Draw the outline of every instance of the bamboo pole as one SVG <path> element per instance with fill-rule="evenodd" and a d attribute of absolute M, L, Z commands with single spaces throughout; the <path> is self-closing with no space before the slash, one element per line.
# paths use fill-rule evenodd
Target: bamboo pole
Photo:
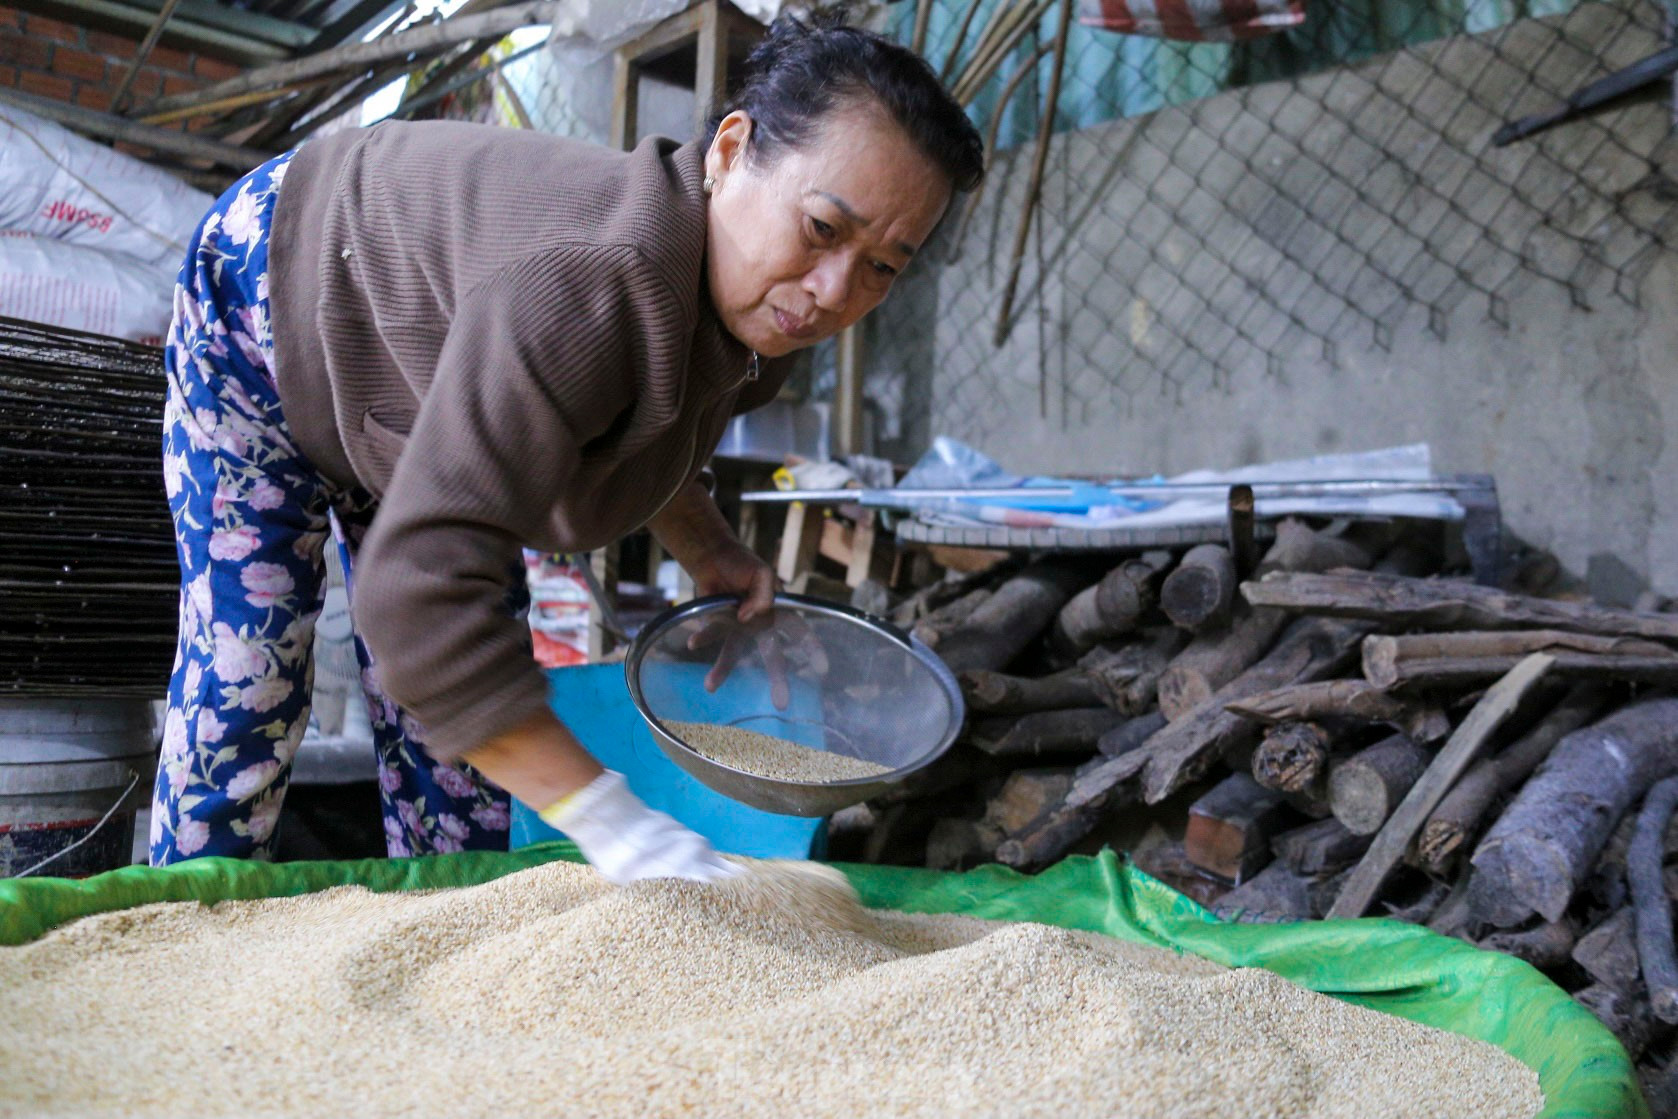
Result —
<path fill-rule="evenodd" d="M 450 18 L 440 22 L 363 42 L 335 48 L 312 56 L 260 68 L 194 92 L 162 98 L 149 108 L 152 113 L 163 113 L 259 89 L 283 85 L 329 74 L 363 70 L 374 65 L 469 40 L 504 35 L 521 27 L 553 24 L 560 8 L 556 0 L 537 0 L 472 16 Z"/>
<path fill-rule="evenodd" d="M 110 114 L 11 90 L 0 90 L 0 102 L 12 104 L 26 111 L 96 138 L 130 143 L 156 151 L 207 161 L 245 171 L 267 160 L 274 153 L 207 139 L 178 131 L 151 126 Z"/>
<path fill-rule="evenodd" d="M 1005 340 L 1033 215 L 1039 197 L 1053 129 L 1054 110 L 1058 100 L 1067 52 L 1066 48 L 1072 17 L 1072 0 L 1061 0 L 1061 19 L 1054 50 L 1055 59 L 1051 73 L 1049 93 L 1042 109 L 1032 172 L 1011 257 L 1009 275 L 1006 284 L 993 341 L 999 348 Z"/>

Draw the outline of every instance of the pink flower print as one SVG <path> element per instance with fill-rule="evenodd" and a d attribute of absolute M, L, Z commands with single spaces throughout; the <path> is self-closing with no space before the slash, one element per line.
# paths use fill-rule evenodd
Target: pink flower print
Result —
<path fill-rule="evenodd" d="M 279 815 L 282 801 L 279 796 L 270 796 L 256 805 L 253 809 L 247 824 L 250 838 L 257 843 L 266 842 L 272 834 Z"/>
<path fill-rule="evenodd" d="M 161 758 L 166 763 L 178 759 L 183 759 L 187 756 L 189 745 L 184 715 L 180 710 L 172 708 L 166 713 L 161 746 Z"/>
<path fill-rule="evenodd" d="M 387 848 L 387 854 L 391 857 L 408 857 L 411 853 L 401 824 L 387 816 L 384 820 Z"/>
<path fill-rule="evenodd" d="M 280 767 L 277 761 L 269 760 L 246 767 L 235 774 L 228 782 L 226 788 L 227 795 L 237 801 L 243 801 L 251 798 L 269 787 L 280 772 Z"/>
<path fill-rule="evenodd" d="M 457 853 L 464 851 L 463 843 L 458 839 L 445 835 L 434 835 L 431 839 L 433 851 L 440 854 Z"/>
<path fill-rule="evenodd" d="M 175 835 L 177 851 L 181 854 L 187 856 L 195 854 L 207 844 L 209 837 L 209 827 L 205 822 L 191 819 L 182 819 L 177 823 Z"/>
<path fill-rule="evenodd" d="M 197 697 L 201 686 L 203 677 L 203 667 L 201 663 L 195 661 L 187 667 L 183 688 L 183 694 L 188 697 Z"/>
<path fill-rule="evenodd" d="M 218 526 L 213 533 L 208 548 L 211 558 L 215 560 L 236 562 L 244 559 L 254 552 L 261 543 L 259 531 L 251 525 L 240 525 L 223 528 Z M 208 617 L 207 611 L 203 616 Z"/>
<path fill-rule="evenodd" d="M 198 408 L 194 410 L 191 420 L 183 419 L 183 423 L 190 445 L 195 449 L 201 451 L 209 451 L 214 449 L 216 445 L 217 414 L 208 408 Z"/>
<path fill-rule="evenodd" d="M 171 500 L 178 496 L 181 491 L 187 470 L 186 460 L 184 456 L 170 455 L 164 455 L 164 477 L 166 496 Z"/>
<path fill-rule="evenodd" d="M 261 217 L 257 200 L 247 184 L 224 212 L 222 228 L 234 245 L 249 245 L 261 235 Z"/>
<path fill-rule="evenodd" d="M 154 848 L 160 845 L 164 838 L 164 812 L 155 811 L 151 813 L 148 846 Z"/>
<path fill-rule="evenodd" d="M 212 518 L 218 520 L 224 517 L 229 506 L 238 504 L 241 499 L 241 495 L 232 480 L 224 478 L 219 480 L 212 497 Z"/>
<path fill-rule="evenodd" d="M 201 708 L 197 720 L 197 737 L 200 744 L 212 744 L 220 742 L 227 729 L 227 725 L 218 719 L 214 712 L 207 708 Z"/>
<path fill-rule="evenodd" d="M 476 784 L 465 774 L 453 766 L 446 764 L 438 764 L 432 771 L 433 780 L 448 795 L 455 798 L 473 797 L 478 791 Z"/>
<path fill-rule="evenodd" d="M 177 798 L 185 791 L 189 778 L 188 765 L 184 757 L 165 767 L 169 780 L 169 787 L 172 795 Z"/>
<path fill-rule="evenodd" d="M 259 480 L 247 496 L 247 502 L 251 508 L 264 511 L 278 508 L 285 504 L 286 499 L 284 491 L 264 477 Z"/>
<path fill-rule="evenodd" d="M 456 840 L 463 840 L 469 836 L 470 828 L 463 820 L 451 813 L 439 813 L 436 819 L 437 828 L 445 835 Z"/>
<path fill-rule="evenodd" d="M 510 827 L 510 817 L 508 807 L 497 801 L 474 808 L 469 815 L 485 831 L 507 831 Z"/>
<path fill-rule="evenodd" d="M 214 653 L 213 668 L 217 676 L 225 683 L 236 683 L 265 673 L 269 666 L 259 646 L 245 641 L 225 622 L 214 622 L 211 627 L 214 639 Z"/>
<path fill-rule="evenodd" d="M 292 687 L 286 680 L 278 678 L 265 678 L 257 680 L 241 689 L 238 702 L 241 708 L 257 712 L 265 712 L 277 706 L 291 695 Z"/>
<path fill-rule="evenodd" d="M 387 764 L 380 766 L 378 780 L 382 791 L 388 794 L 394 794 L 401 788 L 402 780 L 400 773 L 394 765 Z"/>
<path fill-rule="evenodd" d="M 192 579 L 187 586 L 187 599 L 202 623 L 207 623 L 213 615 L 213 600 L 208 573 L 205 572 Z M 213 552 L 216 544 L 213 537 L 211 547 Z"/>
<path fill-rule="evenodd" d="M 399 799 L 396 803 L 397 812 L 403 823 L 411 834 L 423 834 L 423 822 L 416 806 L 413 802 Z"/>
<path fill-rule="evenodd" d="M 282 565 L 272 563 L 259 562 L 248 565 L 241 573 L 241 582 L 247 590 L 246 601 L 253 606 L 260 608 L 273 607 L 279 598 L 290 593 L 295 585 L 292 576 Z"/>

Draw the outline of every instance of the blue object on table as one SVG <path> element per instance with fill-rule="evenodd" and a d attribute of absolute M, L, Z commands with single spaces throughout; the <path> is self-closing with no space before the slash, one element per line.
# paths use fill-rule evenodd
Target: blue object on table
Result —
<path fill-rule="evenodd" d="M 819 857 L 825 852 L 826 820 L 772 814 L 755 809 L 718 794 L 685 773 L 663 754 L 631 700 L 621 665 L 609 664 L 559 668 L 548 671 L 551 707 L 602 765 L 624 774 L 632 790 L 653 808 L 664 811 L 707 838 L 719 851 L 756 857 L 802 859 Z M 510 846 L 514 849 L 560 837 L 560 833 L 543 823 L 532 809 L 515 799 L 512 805 Z"/>

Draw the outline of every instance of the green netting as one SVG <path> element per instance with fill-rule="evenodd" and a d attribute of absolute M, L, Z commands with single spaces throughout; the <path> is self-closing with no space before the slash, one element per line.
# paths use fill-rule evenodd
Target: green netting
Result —
<path fill-rule="evenodd" d="M 841 865 L 868 906 L 918 912 L 954 912 L 992 919 L 1042 922 L 1192 952 L 1228 966 L 1262 966 L 1312 990 L 1499 1045 L 1536 1071 L 1547 1100 L 1541 1116 L 1643 1119 L 1649 1115 L 1624 1049 L 1594 1017 L 1533 968 L 1506 956 L 1481 951 L 1418 927 L 1387 920 L 1338 921 L 1282 926 L 1225 923 L 1176 892 L 1105 852 L 1098 856 L 1069 858 L 1039 876 L 1026 877 L 995 865 L 960 874 L 887 867 Z M 472 885 L 548 861 L 578 857 L 569 843 L 540 844 L 507 854 L 466 854 L 428 858 L 272 865 L 217 858 L 201 859 L 162 869 L 131 867 L 81 881 L 41 878 L 0 880 L 0 945 L 23 944 L 59 924 L 91 914 L 160 901 L 220 901 L 301 894 L 353 882 L 381 892 Z"/>

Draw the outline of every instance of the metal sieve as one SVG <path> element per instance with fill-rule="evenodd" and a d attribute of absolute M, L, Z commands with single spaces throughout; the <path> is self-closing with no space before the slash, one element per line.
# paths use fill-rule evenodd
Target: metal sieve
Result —
<path fill-rule="evenodd" d="M 821 816 L 871 798 L 940 756 L 956 739 L 965 711 L 955 677 L 928 647 L 884 621 L 843 606 L 803 596 L 778 593 L 772 614 L 742 625 L 736 618 L 739 600 L 729 595 L 701 598 L 661 614 L 643 628 L 628 651 L 626 670 L 629 691 L 658 744 L 677 765 L 713 790 L 756 808 L 788 815 Z M 889 767 L 884 774 L 823 783 L 786 780 L 753 773 L 707 758 L 677 736 L 672 723 L 706 723 L 737 727 Z"/>

